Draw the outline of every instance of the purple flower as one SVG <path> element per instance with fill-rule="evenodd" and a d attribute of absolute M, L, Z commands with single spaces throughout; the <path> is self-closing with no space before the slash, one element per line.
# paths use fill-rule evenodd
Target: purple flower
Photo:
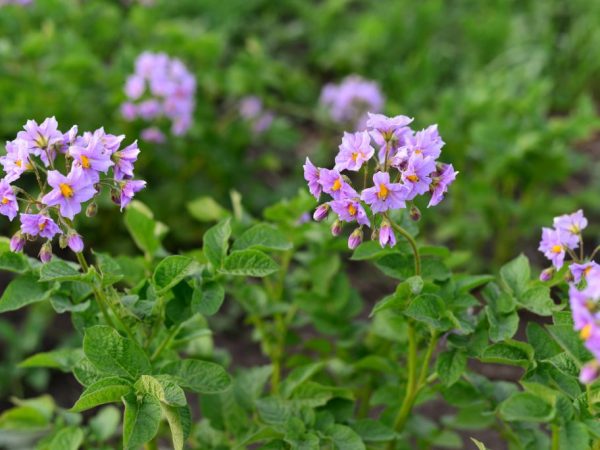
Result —
<path fill-rule="evenodd" d="M 548 228 L 544 227 L 542 230 L 542 238 L 538 250 L 542 252 L 552 263 L 557 269 L 561 268 L 564 262 L 566 248 L 576 248 L 578 244 L 576 237 L 568 233 L 562 233 L 558 230 Z"/>
<path fill-rule="evenodd" d="M 453 183 L 457 176 L 458 172 L 454 170 L 452 164 L 446 164 L 441 166 L 441 171 L 438 166 L 438 171 L 433 175 L 430 187 L 432 195 L 428 207 L 434 206 L 438 204 L 443 200 L 444 196 L 448 189 L 448 186 Z"/>
<path fill-rule="evenodd" d="M 390 209 L 406 208 L 405 201 L 407 198 L 408 192 L 406 187 L 399 183 L 390 183 L 389 177 L 389 173 L 385 172 L 377 172 L 373 177 L 374 186 L 370 188 L 363 190 L 361 195 L 361 199 L 371 206 L 373 213 L 384 212 Z"/>
<path fill-rule="evenodd" d="M 76 142 L 78 133 L 78 126 L 74 124 L 68 132 L 63 134 L 63 138 L 62 143 L 60 149 L 61 153 L 67 153 L 68 149 L 72 145 Z"/>
<path fill-rule="evenodd" d="M 7 142 L 6 146 L 7 154 L 4 156 L 0 157 L 0 161 L 6 173 L 6 181 L 11 182 L 17 180 L 24 171 L 32 169 L 32 166 L 29 157 L 30 154 L 29 145 L 27 141 L 20 139 L 16 139 L 11 142 Z"/>
<path fill-rule="evenodd" d="M 158 100 L 154 99 L 150 99 L 142 102 L 137 106 L 138 113 L 143 119 L 148 121 L 158 117 L 162 114 L 162 108 L 161 104 Z"/>
<path fill-rule="evenodd" d="M 73 167 L 67 176 L 62 175 L 59 171 L 48 171 L 48 184 L 54 189 L 42 198 L 42 203 L 50 206 L 59 205 L 60 209 L 60 214 L 64 217 L 71 219 L 81 211 L 81 203 L 91 199 L 97 192 L 93 185 L 85 175 L 81 168 L 77 167 Z"/>
<path fill-rule="evenodd" d="M 585 364 L 581 369 L 579 377 L 580 382 L 584 384 L 590 384 L 594 382 L 600 375 L 600 366 L 597 361 L 592 361 L 592 362 Z"/>
<path fill-rule="evenodd" d="M 579 235 L 583 229 L 587 228 L 588 220 L 584 217 L 582 209 L 572 214 L 568 214 L 564 215 L 554 218 L 553 224 L 556 229 L 564 231 L 570 233 L 574 235 Z"/>
<path fill-rule="evenodd" d="M 72 251 L 76 253 L 79 253 L 83 251 L 84 247 L 84 245 L 82 237 L 78 234 L 74 232 L 73 232 L 71 233 L 70 233 L 67 239 L 67 244 Z"/>
<path fill-rule="evenodd" d="M 239 114 L 243 119 L 252 125 L 252 130 L 254 134 L 261 134 L 269 128 L 274 119 L 274 115 L 271 111 L 265 110 L 261 99 L 255 96 L 248 96 L 241 99 L 239 103 Z"/>
<path fill-rule="evenodd" d="M 324 203 L 324 204 L 319 205 L 316 209 L 314 213 L 313 218 L 315 221 L 319 222 L 323 220 L 328 216 L 330 209 L 330 207 L 328 203 Z"/>
<path fill-rule="evenodd" d="M 14 252 L 18 252 L 22 251 L 25 245 L 26 241 L 26 240 L 20 230 L 11 237 L 10 242 L 10 250 Z"/>
<path fill-rule="evenodd" d="M 18 205 L 17 201 L 16 196 L 11 185 L 3 178 L 0 182 L 0 214 L 4 215 L 8 217 L 11 222 L 18 213 Z"/>
<path fill-rule="evenodd" d="M 366 125 L 371 129 L 370 133 L 376 143 L 380 148 L 378 156 L 382 163 L 385 159 L 387 153 L 390 158 L 389 152 L 404 145 L 406 137 L 412 135 L 412 131 L 408 126 L 414 119 L 402 115 L 396 116 L 391 118 L 381 114 L 373 114 L 369 113 Z"/>
<path fill-rule="evenodd" d="M 348 241 L 348 247 L 352 250 L 356 249 L 362 242 L 363 240 L 363 233 L 362 228 L 356 228 L 350 235 Z"/>
<path fill-rule="evenodd" d="M 136 140 L 133 143 L 121 150 L 114 153 L 112 157 L 115 162 L 114 171 L 115 179 L 120 180 L 133 177 L 134 163 L 135 163 L 140 152 Z"/>
<path fill-rule="evenodd" d="M 394 247 L 396 244 L 396 238 L 393 230 L 388 220 L 384 220 L 381 225 L 379 232 L 379 242 L 382 248 L 387 246 Z"/>
<path fill-rule="evenodd" d="M 367 131 L 362 132 L 350 133 L 345 132 L 340 146 L 339 147 L 339 152 L 335 159 L 335 170 L 340 171 L 344 170 L 359 171 L 365 161 L 366 162 L 374 155 L 374 149 L 370 144 L 370 137 Z"/>
<path fill-rule="evenodd" d="M 138 75 L 130 75 L 127 79 L 125 87 L 125 93 L 127 97 L 133 100 L 139 99 L 143 94 L 145 90 L 145 81 L 143 77 Z"/>
<path fill-rule="evenodd" d="M 338 200 L 346 198 L 358 198 L 358 193 L 347 183 L 339 172 L 335 170 L 323 169 L 319 169 L 319 178 L 323 191 L 331 195 L 334 200 Z"/>
<path fill-rule="evenodd" d="M 407 168 L 402 173 L 402 180 L 409 190 L 407 200 L 411 200 L 417 196 L 428 192 L 431 182 L 431 175 L 436 169 L 435 161 L 430 157 L 425 157 L 422 155 L 414 154 L 409 158 Z"/>
<path fill-rule="evenodd" d="M 55 117 L 45 119 L 39 126 L 35 120 L 28 120 L 24 128 L 25 131 L 21 131 L 17 134 L 17 138 L 25 140 L 33 154 L 40 157 L 44 164 L 47 166 L 49 165 L 49 159 L 54 159 L 55 155 L 54 145 L 61 145 L 63 140 L 63 135 L 58 129 L 58 124 Z"/>
<path fill-rule="evenodd" d="M 579 283 L 582 279 L 586 279 L 589 273 L 595 268 L 600 269 L 600 265 L 592 261 L 582 264 L 572 263 L 569 268 L 573 277 L 575 283 Z"/>
<path fill-rule="evenodd" d="M 163 143 L 167 140 L 165 136 L 157 127 L 150 127 L 142 130 L 141 134 L 141 138 L 146 141 L 156 143 Z"/>
<path fill-rule="evenodd" d="M 441 150 L 445 143 L 444 143 L 439 134 L 437 124 L 434 124 L 423 130 L 416 132 L 414 135 L 410 134 L 405 135 L 405 144 L 403 147 L 407 152 L 408 156 L 415 154 L 420 154 L 424 156 L 429 156 L 435 160 L 440 156 Z"/>
<path fill-rule="evenodd" d="M 331 119 L 338 123 L 349 124 L 353 124 L 355 129 L 362 130 L 366 127 L 367 114 L 368 110 L 377 113 L 383 109 L 384 99 L 377 82 L 365 80 L 357 75 L 351 75 L 342 80 L 341 84 L 328 84 L 323 87 L 320 98 L 320 102 L 329 112 Z"/>
<path fill-rule="evenodd" d="M 347 222 L 353 222 L 355 221 L 360 224 L 370 226 L 370 222 L 366 213 L 362 205 L 356 200 L 349 198 L 339 200 L 335 200 L 330 203 L 332 209 L 338 216 L 340 220 Z"/>
<path fill-rule="evenodd" d="M 128 121 L 132 121 L 137 117 L 138 113 L 138 109 L 136 105 L 134 103 L 130 102 L 124 102 L 120 107 L 120 111 L 123 118 Z"/>
<path fill-rule="evenodd" d="M 102 136 L 95 133 L 88 141 L 81 139 L 69 148 L 68 153 L 74 160 L 74 167 L 80 168 L 84 175 L 93 183 L 97 182 L 99 178 L 98 172 L 107 173 L 110 167 L 114 165 L 110 153 L 105 147 L 102 142 Z"/>
<path fill-rule="evenodd" d="M 21 227 L 21 232 L 31 236 L 40 236 L 47 239 L 52 239 L 57 234 L 61 233 L 60 229 L 56 223 L 48 216 L 41 214 L 28 214 L 20 213 Z"/>
<path fill-rule="evenodd" d="M 304 165 L 303 166 L 304 173 L 304 177 L 308 184 L 309 192 L 318 200 L 320 196 L 322 191 L 322 187 L 320 181 L 320 171 L 307 157 Z"/>
<path fill-rule="evenodd" d="M 142 190 L 145 186 L 147 182 L 140 180 L 126 180 L 121 182 L 121 187 L 119 199 L 119 203 L 121 211 L 130 203 L 136 193 Z"/>

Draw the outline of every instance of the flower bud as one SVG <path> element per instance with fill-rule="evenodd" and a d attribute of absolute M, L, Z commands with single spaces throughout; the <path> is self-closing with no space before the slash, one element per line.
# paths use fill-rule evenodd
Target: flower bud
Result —
<path fill-rule="evenodd" d="M 546 282 L 552 279 L 554 275 L 555 271 L 554 267 L 549 267 L 541 272 L 539 277 L 540 281 L 545 282 Z"/>
<path fill-rule="evenodd" d="M 69 234 L 67 243 L 69 248 L 74 252 L 76 253 L 80 253 L 83 251 L 84 247 L 84 243 L 81 236 L 75 232 L 73 232 Z"/>
<path fill-rule="evenodd" d="M 10 247 L 11 251 L 15 252 L 19 252 L 23 250 L 24 246 L 25 246 L 26 240 L 20 230 L 18 232 L 14 234 L 10 240 Z"/>
<path fill-rule="evenodd" d="M 45 263 L 49 262 L 52 258 L 53 254 L 52 253 L 52 248 L 51 243 L 52 242 L 48 241 L 47 242 L 43 244 L 40 250 L 39 255 L 40 260 L 44 263 Z"/>
<path fill-rule="evenodd" d="M 379 234 L 379 242 L 382 248 L 386 246 L 392 247 L 396 245 L 396 238 L 390 223 L 389 221 L 384 219 L 382 222 Z"/>
<path fill-rule="evenodd" d="M 111 193 L 111 199 L 114 204 L 119 205 L 120 205 L 120 199 L 121 195 L 120 191 L 115 189 L 111 189 L 110 195 Z"/>
<path fill-rule="evenodd" d="M 421 218 L 421 213 L 419 209 L 419 208 L 414 205 L 412 205 L 409 212 L 410 219 L 416 222 L 420 220 Z"/>
<path fill-rule="evenodd" d="M 348 247 L 352 250 L 356 249 L 362 242 L 363 240 L 363 233 L 362 228 L 358 228 L 353 231 L 349 237 L 348 242 Z"/>
<path fill-rule="evenodd" d="M 68 244 L 67 241 L 67 237 L 65 234 L 61 234 L 59 238 L 59 246 L 61 249 L 65 249 L 66 248 Z"/>
<path fill-rule="evenodd" d="M 567 283 L 571 283 L 574 282 L 574 277 L 571 271 L 572 270 L 568 270 L 565 275 L 565 280 Z"/>
<path fill-rule="evenodd" d="M 324 204 L 319 205 L 316 209 L 313 215 L 313 219 L 318 222 L 322 221 L 323 220 L 327 217 L 329 213 L 330 207 L 328 203 L 324 203 Z"/>
<path fill-rule="evenodd" d="M 343 225 L 341 221 L 340 220 L 336 220 L 332 225 L 331 230 L 332 235 L 335 236 L 339 236 L 342 232 Z"/>
<path fill-rule="evenodd" d="M 379 229 L 375 227 L 372 230 L 371 237 L 369 238 L 374 241 L 378 239 L 379 233 Z"/>
<path fill-rule="evenodd" d="M 585 364 L 582 368 L 580 372 L 579 379 L 581 383 L 586 384 L 590 384 L 598 378 L 600 374 L 600 367 L 597 361 L 592 361 L 592 362 Z"/>
<path fill-rule="evenodd" d="M 97 208 L 97 203 L 94 201 L 87 206 L 85 213 L 87 217 L 93 217 L 96 215 L 98 207 Z"/>

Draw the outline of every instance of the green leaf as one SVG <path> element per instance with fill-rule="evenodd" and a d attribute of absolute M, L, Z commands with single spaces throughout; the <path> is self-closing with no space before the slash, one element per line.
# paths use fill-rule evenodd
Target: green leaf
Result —
<path fill-rule="evenodd" d="M 482 362 L 496 363 L 520 366 L 527 369 L 533 362 L 534 349 L 527 343 L 514 340 L 506 340 L 506 341 L 493 344 L 485 349 L 481 358 Z"/>
<path fill-rule="evenodd" d="M 507 314 L 499 314 L 494 312 L 490 307 L 486 307 L 485 309 L 490 327 L 489 331 L 490 339 L 494 342 L 502 341 L 511 338 L 516 332 L 518 328 L 519 320 L 518 314 L 514 311 Z"/>
<path fill-rule="evenodd" d="M 89 422 L 89 427 L 93 434 L 97 437 L 99 441 L 105 441 L 111 438 L 116 433 L 117 429 L 121 422 L 121 414 L 119 409 L 113 406 L 106 406 L 99 411 Z"/>
<path fill-rule="evenodd" d="M 535 356 L 537 360 L 543 360 L 548 359 L 562 352 L 561 348 L 548 334 L 540 324 L 533 322 L 529 322 L 526 329 L 527 341 L 531 344 L 535 351 Z"/>
<path fill-rule="evenodd" d="M 102 404 L 120 402 L 122 397 L 129 393 L 132 389 L 131 384 L 125 379 L 117 377 L 110 377 L 99 380 L 86 388 L 70 411 L 79 412 L 87 410 Z"/>
<path fill-rule="evenodd" d="M 170 375 L 174 381 L 183 387 L 197 393 L 205 394 L 218 393 L 227 390 L 231 384 L 231 378 L 224 369 L 220 365 L 210 362 L 191 359 L 184 359 L 186 360 L 175 361 L 168 364 L 161 369 L 161 373 Z"/>
<path fill-rule="evenodd" d="M 224 261 L 223 266 L 220 272 L 228 275 L 237 276 L 264 277 L 278 271 L 280 266 L 270 257 L 264 253 L 257 250 L 242 250 L 231 253 Z"/>
<path fill-rule="evenodd" d="M 256 407 L 259 415 L 262 421 L 267 424 L 278 425 L 286 423 L 291 416 L 292 407 L 290 403 L 285 401 L 278 397 L 265 397 L 257 400 L 256 403 Z"/>
<path fill-rule="evenodd" d="M 216 281 L 203 282 L 201 289 L 194 290 L 191 307 L 193 312 L 202 314 L 206 316 L 210 316 L 216 314 L 223 303 L 225 296 L 225 290 L 222 284 Z"/>
<path fill-rule="evenodd" d="M 63 429 L 57 432 L 50 442 L 48 446 L 48 450 L 76 450 L 82 445 L 84 437 L 83 431 L 79 427 L 70 426 Z"/>
<path fill-rule="evenodd" d="M 17 406 L 3 412 L 0 416 L 0 430 L 37 430 L 47 427 L 50 423 L 49 418 L 42 412 L 38 409 L 32 406 Z"/>
<path fill-rule="evenodd" d="M 53 293 L 56 288 L 50 288 L 48 284 L 38 283 L 38 277 L 29 273 L 19 276 L 11 281 L 0 298 L 0 313 L 19 309 L 30 304 L 47 300 Z"/>
<path fill-rule="evenodd" d="M 118 261 L 107 254 L 98 252 L 94 252 L 94 254 L 99 271 L 101 275 L 101 281 L 104 286 L 109 286 L 114 284 L 124 278 L 123 268 L 121 266 Z"/>
<path fill-rule="evenodd" d="M 370 442 L 387 442 L 393 440 L 396 434 L 393 429 L 383 424 L 379 421 L 372 419 L 362 419 L 353 423 L 352 427 L 357 434 L 361 437 L 363 441 Z"/>
<path fill-rule="evenodd" d="M 355 249 L 350 259 L 357 261 L 368 260 L 372 260 L 377 259 L 383 256 L 391 254 L 399 254 L 397 248 L 385 247 L 382 248 L 380 244 L 375 241 L 370 240 L 362 243 Z"/>
<path fill-rule="evenodd" d="M 412 300 L 404 312 L 404 314 L 415 320 L 426 324 L 438 330 L 444 330 L 450 328 L 450 323 L 446 317 L 445 305 L 443 300 L 440 296 L 433 294 L 421 294 Z"/>
<path fill-rule="evenodd" d="M 459 380 L 466 368 L 467 358 L 463 352 L 457 349 L 453 349 L 442 353 L 438 356 L 436 364 L 436 371 L 440 379 L 447 387 Z"/>
<path fill-rule="evenodd" d="M 31 265 L 27 257 L 22 253 L 17 253 L 13 252 L 8 249 L 10 244 L 6 243 L 6 249 L 0 253 L 0 270 L 8 271 L 18 273 L 23 273 L 30 269 Z M 1 237 L 2 241 L 0 241 L 4 245 L 4 240 L 8 241 L 8 239 L 4 237 Z"/>
<path fill-rule="evenodd" d="M 572 325 L 550 325 L 545 327 L 549 333 L 563 349 L 573 357 L 580 365 L 589 360 L 591 355 L 589 353 L 585 348 L 577 332 L 574 331 Z"/>
<path fill-rule="evenodd" d="M 470 438 L 473 443 L 477 446 L 478 450 L 489 450 L 482 442 L 474 438 Z"/>
<path fill-rule="evenodd" d="M 153 276 L 153 281 L 157 291 L 157 294 L 161 294 L 167 291 L 188 276 L 192 275 L 199 267 L 198 263 L 191 258 L 178 255 L 165 257 L 156 267 Z"/>
<path fill-rule="evenodd" d="M 167 229 L 164 224 L 155 221 L 152 213 L 149 208 L 142 203 L 134 200 L 128 206 L 125 212 L 124 218 L 125 224 L 135 243 L 148 256 L 154 256 L 161 247 L 161 242 L 162 238 L 166 233 Z"/>
<path fill-rule="evenodd" d="M 201 222 L 208 222 L 221 220 L 227 216 L 228 212 L 211 197 L 203 196 L 192 201 L 187 204 L 187 209 L 192 217 Z"/>
<path fill-rule="evenodd" d="M 137 391 L 143 394 L 148 394 L 153 396 L 156 398 L 162 403 L 173 406 L 185 406 L 187 402 L 185 395 L 182 389 L 173 381 L 160 375 L 155 377 L 148 375 L 142 375 L 137 381 L 134 386 Z"/>
<path fill-rule="evenodd" d="M 457 293 L 465 293 L 469 292 L 494 280 L 496 278 L 491 275 L 458 275 L 454 277 L 456 285 L 456 289 Z"/>
<path fill-rule="evenodd" d="M 81 280 L 87 277 L 87 275 L 82 273 L 71 264 L 61 260 L 55 259 L 41 266 L 39 282 L 58 281 L 76 281 Z"/>
<path fill-rule="evenodd" d="M 590 437 L 586 425 L 581 422 L 571 421 L 561 426 L 559 434 L 559 448 L 562 450 L 590 450 Z"/>
<path fill-rule="evenodd" d="M 289 374 L 281 386 L 281 396 L 288 399 L 293 393 L 297 387 L 321 370 L 325 365 L 321 362 L 316 363 L 312 363 L 302 366 L 294 368 Z"/>
<path fill-rule="evenodd" d="M 538 285 L 526 290 L 519 299 L 519 303 L 526 309 L 540 316 L 551 316 L 556 307 L 550 295 L 550 289 L 546 286 Z"/>
<path fill-rule="evenodd" d="M 204 254 L 208 260 L 215 269 L 221 268 L 228 249 L 228 243 L 231 233 L 230 219 L 228 218 L 219 222 L 219 223 L 207 230 L 203 237 L 203 250 Z"/>
<path fill-rule="evenodd" d="M 169 425 L 171 431 L 173 446 L 173 450 L 183 450 L 184 447 L 191 428 L 191 414 L 188 406 L 180 407 L 176 407 L 161 403 L 161 407 Z"/>
<path fill-rule="evenodd" d="M 83 357 L 73 368 L 73 373 L 78 382 L 84 386 L 89 386 L 94 383 L 100 380 L 109 376 L 110 375 L 101 371 L 93 365 L 87 357 Z"/>
<path fill-rule="evenodd" d="M 500 415 L 504 420 L 511 421 L 536 422 L 549 422 L 554 418 L 555 412 L 554 407 L 538 396 L 528 392 L 518 392 L 513 394 L 500 404 L 499 411 Z"/>
<path fill-rule="evenodd" d="M 260 250 L 267 250 L 284 251 L 292 248 L 292 244 L 288 240 L 283 232 L 282 232 L 276 227 L 268 224 L 260 223 L 255 225 L 242 234 L 234 243 L 231 250 L 241 250 L 253 248 Z"/>
<path fill-rule="evenodd" d="M 500 276 L 503 283 L 510 292 L 518 298 L 525 292 L 528 283 L 530 279 L 530 267 L 528 259 L 522 254 L 505 265 L 500 270 Z"/>
<path fill-rule="evenodd" d="M 122 337 L 117 331 L 110 327 L 101 325 L 91 327 L 86 330 L 83 342 L 84 353 L 93 365 L 101 371 L 118 376 L 123 376 L 128 378 L 137 379 L 141 374 L 150 373 L 151 369 L 150 361 L 145 353 L 137 343 L 127 338 Z"/>
<path fill-rule="evenodd" d="M 125 408 L 123 430 L 123 444 L 124 450 L 137 450 L 147 442 L 154 438 L 157 434 L 161 418 L 161 407 L 159 401 L 151 395 L 144 395 L 139 401 L 134 395 L 124 397 Z"/>
<path fill-rule="evenodd" d="M 38 353 L 29 357 L 20 363 L 19 367 L 23 368 L 42 367 L 56 369 L 58 369 L 64 372 L 70 372 L 73 368 L 84 356 L 81 349 L 61 349 L 53 351 Z"/>
<path fill-rule="evenodd" d="M 359 435 L 355 431 L 348 427 L 340 424 L 335 424 L 328 433 L 333 441 L 336 449 L 341 450 L 365 450 L 366 448 Z"/>

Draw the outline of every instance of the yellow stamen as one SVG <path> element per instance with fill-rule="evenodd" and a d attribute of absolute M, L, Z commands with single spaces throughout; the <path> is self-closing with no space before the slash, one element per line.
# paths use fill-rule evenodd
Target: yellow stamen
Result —
<path fill-rule="evenodd" d="M 47 224 L 48 223 L 44 220 L 45 221 L 40 222 L 38 226 L 39 230 L 42 231 L 44 230 Z"/>
<path fill-rule="evenodd" d="M 421 149 L 417 149 L 413 152 L 418 155 L 422 154 L 422 150 Z"/>
<path fill-rule="evenodd" d="M 354 204 L 349 204 L 347 209 L 349 213 L 351 216 L 355 216 L 357 212 L 357 210 Z"/>
<path fill-rule="evenodd" d="M 20 160 L 16 160 L 15 163 L 16 166 L 20 168 L 22 167 L 22 161 Z"/>
<path fill-rule="evenodd" d="M 359 154 L 358 152 L 354 152 L 353 154 L 352 152 L 352 156 L 351 159 L 355 162 L 357 161 Z"/>
<path fill-rule="evenodd" d="M 587 341 L 591 336 L 592 332 L 592 325 L 590 324 L 586 324 L 580 331 L 580 338 Z"/>
<path fill-rule="evenodd" d="M 88 169 L 90 168 L 90 165 L 89 158 L 84 155 L 82 155 L 80 156 L 81 162 L 81 164 L 83 168 Z"/>
<path fill-rule="evenodd" d="M 418 176 L 413 174 L 414 175 L 409 175 L 406 177 L 409 181 L 414 182 L 418 182 L 419 180 Z"/>
<path fill-rule="evenodd" d="M 389 191 L 386 185 L 384 184 L 380 184 L 379 189 L 379 193 L 378 191 L 377 195 L 380 200 L 386 200 L 388 196 L 389 192 Z"/>
<path fill-rule="evenodd" d="M 5 197 L 4 196 L 2 200 L 2 204 L 4 204 L 4 205 L 8 203 L 9 203 L 9 199 Z"/>
<path fill-rule="evenodd" d="M 341 189 L 342 187 L 342 183 L 340 179 L 338 177 L 333 184 L 332 189 L 333 191 L 337 191 Z"/>
<path fill-rule="evenodd" d="M 556 253 L 561 253 L 563 251 L 563 247 L 560 245 L 555 245 L 551 247 L 551 252 Z"/>
<path fill-rule="evenodd" d="M 71 198 L 73 195 L 73 190 L 70 185 L 69 185 L 65 183 L 62 183 L 58 185 L 63 196 L 67 198 Z"/>
<path fill-rule="evenodd" d="M 587 276 L 590 272 L 592 270 L 593 266 L 588 266 L 590 267 L 585 268 L 583 274 L 585 276 Z"/>

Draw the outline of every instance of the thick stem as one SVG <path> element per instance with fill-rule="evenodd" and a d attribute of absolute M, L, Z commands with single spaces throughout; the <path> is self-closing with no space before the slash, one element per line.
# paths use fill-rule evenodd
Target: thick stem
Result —
<path fill-rule="evenodd" d="M 408 327 L 408 342 L 409 346 L 407 363 L 408 377 L 405 396 L 400 409 L 394 421 L 394 429 L 398 431 L 402 430 L 407 420 L 414 403 L 417 386 L 417 339 L 414 324 L 409 322 Z"/>
<path fill-rule="evenodd" d="M 551 428 L 552 434 L 552 439 L 551 450 L 559 450 L 560 445 L 559 443 L 560 433 L 560 429 L 558 425 L 556 424 L 552 424 Z"/>

